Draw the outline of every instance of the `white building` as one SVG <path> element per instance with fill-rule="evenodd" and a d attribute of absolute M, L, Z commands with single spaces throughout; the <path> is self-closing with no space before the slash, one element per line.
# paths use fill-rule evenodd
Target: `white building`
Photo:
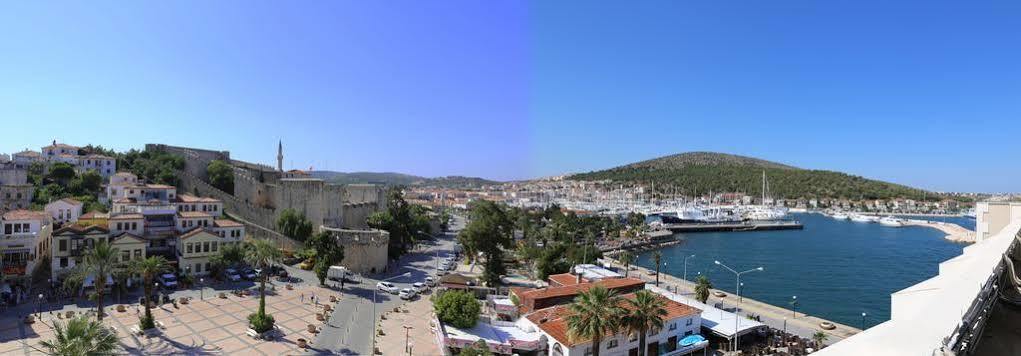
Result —
<path fill-rule="evenodd" d="M 77 166 L 80 172 L 85 172 L 90 170 L 94 170 L 104 177 L 109 177 L 115 174 L 116 170 L 116 159 L 112 157 L 96 154 L 86 155 L 87 156 L 78 157 L 78 161 Z"/>
<path fill-rule="evenodd" d="M 44 257 L 49 255 L 50 249 L 51 225 L 49 215 L 43 211 L 13 210 L 4 214 L 0 218 L 0 258 L 3 270 L 3 280 L 25 286 L 38 262 Z"/>
<path fill-rule="evenodd" d="M 47 204 L 44 209 L 50 216 L 53 222 L 61 224 L 77 222 L 82 213 L 83 207 L 83 203 L 70 198 L 65 198 Z"/>
<path fill-rule="evenodd" d="M 79 147 L 61 143 L 57 143 L 55 139 L 51 145 L 45 146 L 41 148 L 42 156 L 47 160 L 54 160 L 61 155 L 66 155 L 79 156 Z"/>
<path fill-rule="evenodd" d="M 694 349 L 682 349 L 679 342 L 685 337 L 700 334 L 701 325 L 701 310 L 661 296 L 664 300 L 667 314 L 664 318 L 664 328 L 660 330 L 651 330 L 646 337 L 647 355 L 678 355 L 690 352 Z M 548 341 L 548 356 L 584 356 L 591 355 L 593 346 L 590 340 L 569 339 L 566 316 L 570 313 L 568 304 L 537 310 L 525 317 Z M 636 354 L 639 346 L 638 336 L 621 332 L 611 335 L 605 335 L 599 346 L 601 355 L 621 355 Z M 625 299 L 634 298 L 634 293 L 623 295 Z M 622 304 L 625 309 L 629 306 L 626 302 Z"/>

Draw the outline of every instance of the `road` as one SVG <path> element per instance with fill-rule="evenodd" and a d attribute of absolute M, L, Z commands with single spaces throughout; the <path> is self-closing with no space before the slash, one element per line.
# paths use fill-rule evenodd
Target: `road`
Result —
<path fill-rule="evenodd" d="M 372 355 L 373 337 L 373 299 L 376 283 L 381 280 L 391 278 L 390 282 L 399 288 L 409 288 L 413 282 L 423 282 L 426 276 L 436 277 L 436 269 L 442 259 L 453 253 L 456 232 L 463 226 L 464 221 L 456 217 L 450 226 L 450 231 L 444 233 L 434 240 L 422 243 L 416 251 L 401 257 L 396 268 L 385 274 L 371 278 L 363 278 L 356 284 L 346 283 L 340 300 L 331 316 L 330 321 L 325 325 L 315 341 L 316 349 L 329 350 L 340 355 Z M 407 303 L 396 296 L 379 291 L 376 295 L 375 317 L 377 321 L 381 313 Z M 409 276 L 401 275 L 410 272 Z"/>

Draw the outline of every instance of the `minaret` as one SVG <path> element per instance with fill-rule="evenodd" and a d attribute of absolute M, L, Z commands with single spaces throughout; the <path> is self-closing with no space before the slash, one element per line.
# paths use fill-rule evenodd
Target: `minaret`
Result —
<path fill-rule="evenodd" d="M 278 164 L 278 171 L 283 172 L 282 164 L 283 160 L 282 145 L 282 139 L 278 144 L 278 154 L 277 158 Z"/>

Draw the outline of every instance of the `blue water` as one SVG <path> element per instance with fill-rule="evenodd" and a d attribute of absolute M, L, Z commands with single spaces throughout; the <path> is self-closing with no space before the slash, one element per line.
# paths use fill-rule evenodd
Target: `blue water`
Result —
<path fill-rule="evenodd" d="M 766 270 L 742 274 L 741 294 L 760 301 L 790 309 L 792 296 L 797 296 L 797 310 L 855 327 L 862 327 L 861 312 L 867 313 L 866 326 L 872 326 L 889 319 L 890 294 L 936 275 L 939 263 L 961 254 L 964 244 L 954 243 L 943 238 L 944 234 L 934 229 L 925 227 L 888 228 L 877 224 L 835 220 L 818 214 L 793 214 L 793 218 L 804 223 L 804 230 L 683 234 L 683 243 L 663 248 L 663 272 L 682 278 L 684 257 L 695 254 L 688 262 L 688 279 L 693 281 L 699 272 L 708 276 L 715 287 L 733 293 L 735 288 L 735 274 L 713 263 L 718 260 L 736 270 L 743 271 L 762 266 Z M 655 268 L 649 251 L 638 256 L 637 264 L 647 268 Z"/>

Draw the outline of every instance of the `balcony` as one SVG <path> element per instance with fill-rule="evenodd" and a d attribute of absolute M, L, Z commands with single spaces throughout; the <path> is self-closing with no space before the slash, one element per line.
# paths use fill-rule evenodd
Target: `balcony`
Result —
<path fill-rule="evenodd" d="M 34 240 L 38 236 L 38 232 L 30 232 L 26 233 L 18 233 L 6 234 L 0 235 L 0 240 L 4 240 L 25 241 Z"/>

